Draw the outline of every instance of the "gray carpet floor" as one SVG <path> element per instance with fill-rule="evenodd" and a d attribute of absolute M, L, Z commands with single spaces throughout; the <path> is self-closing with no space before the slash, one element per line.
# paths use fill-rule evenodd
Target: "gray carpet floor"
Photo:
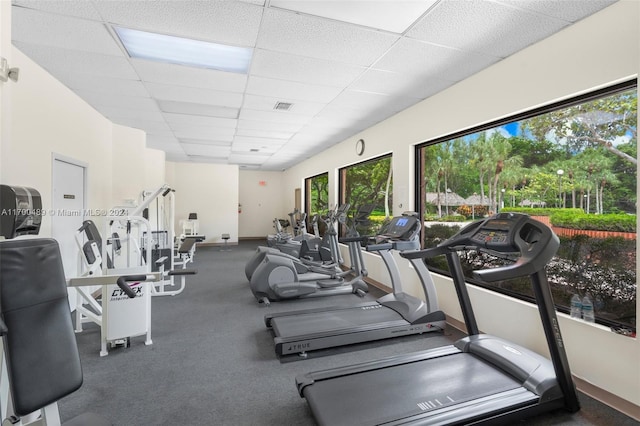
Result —
<path fill-rule="evenodd" d="M 294 379 L 298 374 L 447 345 L 461 335 L 455 330 L 405 337 L 314 352 L 306 359 L 296 356 L 280 359 L 275 355 L 272 335 L 264 326 L 263 316 L 269 312 L 281 312 L 307 308 L 362 303 L 363 299 L 353 295 L 347 295 L 272 303 L 270 307 L 259 306 L 250 290 L 244 272 L 245 263 L 253 254 L 258 242 L 242 242 L 227 252 L 217 247 L 201 247 L 196 251 L 194 266 L 199 274 L 189 278 L 183 294 L 171 297 L 153 297 L 152 302 L 152 345 L 145 346 L 143 337 L 132 338 L 130 348 L 113 348 L 107 357 L 99 357 L 100 333 L 96 326 L 85 324 L 85 331 L 77 335 L 84 373 L 84 387 L 60 401 L 60 412 L 63 420 L 87 411 L 97 412 L 111 419 L 114 425 L 227 425 L 231 426 L 258 425 L 314 425 L 315 421 L 304 399 L 298 395 Z M 639 425 L 635 421 L 580 393 L 582 411 L 572 415 L 561 411 L 524 421 L 520 424 L 541 425 Z M 373 300 L 382 294 L 374 289 L 363 300 Z M 366 409 L 367 401 L 362 401 L 361 409 Z"/>

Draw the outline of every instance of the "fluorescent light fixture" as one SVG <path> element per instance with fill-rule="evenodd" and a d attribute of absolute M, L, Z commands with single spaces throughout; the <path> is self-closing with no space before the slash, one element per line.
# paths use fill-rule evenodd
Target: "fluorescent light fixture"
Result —
<path fill-rule="evenodd" d="M 213 69 L 223 71 L 241 73 L 247 73 L 254 49 L 224 45 L 208 42 L 136 30 L 120 27 L 113 27 L 130 57 L 157 61 L 196 67 Z"/>

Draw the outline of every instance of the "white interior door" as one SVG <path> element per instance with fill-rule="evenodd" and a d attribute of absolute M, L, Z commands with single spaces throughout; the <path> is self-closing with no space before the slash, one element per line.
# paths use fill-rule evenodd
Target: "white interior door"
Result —
<path fill-rule="evenodd" d="M 75 240 L 75 233 L 81 226 L 84 219 L 85 199 L 85 178 L 86 170 L 84 166 L 56 158 L 53 162 L 52 215 L 52 237 L 57 240 L 60 248 L 66 278 L 77 277 L 79 274 L 79 249 Z M 69 300 L 71 309 L 75 309 L 75 289 L 69 289 Z"/>

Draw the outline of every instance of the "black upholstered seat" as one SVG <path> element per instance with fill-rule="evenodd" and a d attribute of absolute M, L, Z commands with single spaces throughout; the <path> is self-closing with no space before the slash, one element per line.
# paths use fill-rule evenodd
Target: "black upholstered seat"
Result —
<path fill-rule="evenodd" d="M 38 238 L 6 240 L 0 243 L 0 314 L 6 328 L 4 334 L 5 352 L 15 414 L 23 416 L 52 404 L 80 388 L 82 384 L 82 371 L 69 308 L 65 277 L 58 243 L 54 239 Z M 87 414 L 67 424 L 104 425 L 111 424 L 95 414 Z"/>

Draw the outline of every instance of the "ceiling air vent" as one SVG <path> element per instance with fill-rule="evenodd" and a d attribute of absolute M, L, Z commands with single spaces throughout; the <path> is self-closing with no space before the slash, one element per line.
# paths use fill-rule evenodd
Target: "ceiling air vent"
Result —
<path fill-rule="evenodd" d="M 289 111 L 293 105 L 292 103 L 282 102 L 277 102 L 274 107 L 275 110 L 285 111 Z"/>

